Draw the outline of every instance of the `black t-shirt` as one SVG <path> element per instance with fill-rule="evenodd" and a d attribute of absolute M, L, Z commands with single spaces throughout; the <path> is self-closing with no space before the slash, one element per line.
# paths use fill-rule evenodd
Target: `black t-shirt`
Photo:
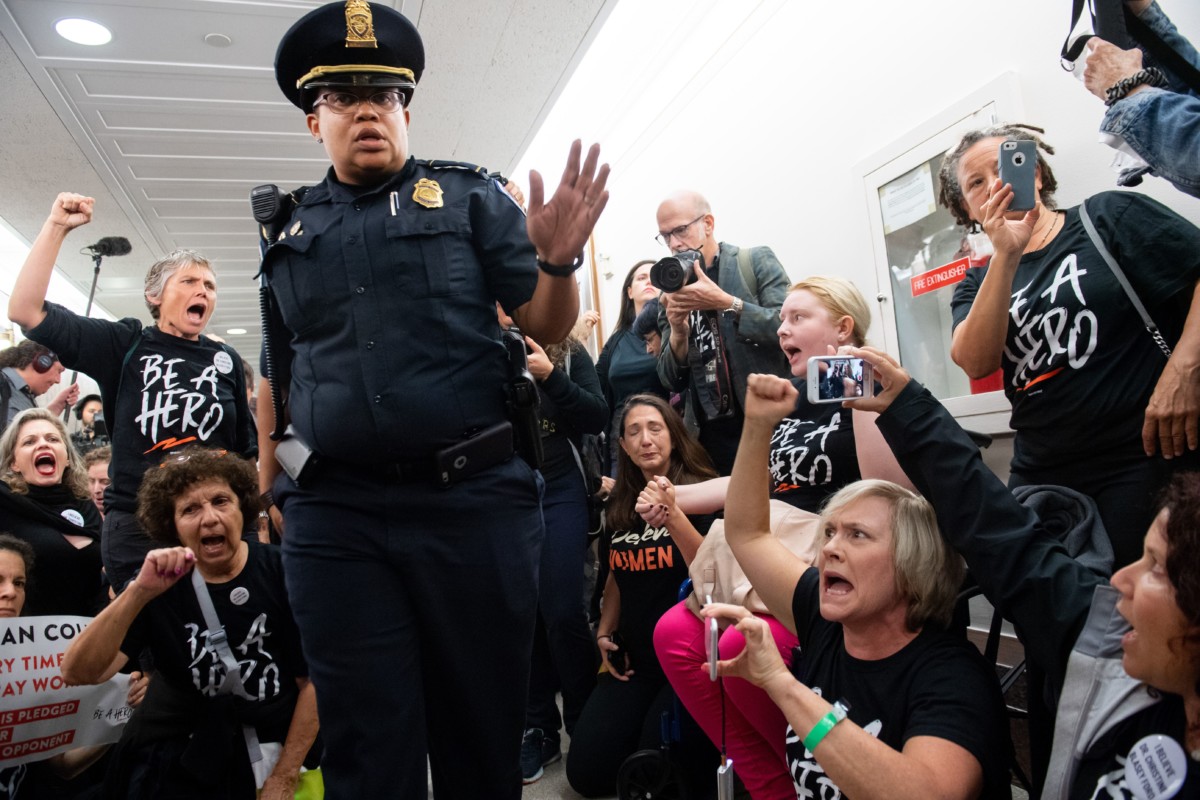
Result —
<path fill-rule="evenodd" d="M 656 528 L 647 524 L 642 528 L 631 531 L 614 531 L 611 536 L 608 551 L 608 562 L 620 592 L 620 616 L 618 628 L 633 669 L 646 676 L 662 675 L 653 644 L 653 629 L 662 615 L 679 602 L 679 590 L 688 573 L 688 568 L 681 553 L 665 527 Z M 712 515 L 688 517 L 700 533 L 705 535 L 712 522 Z"/>
<path fill-rule="evenodd" d="M 232 653 L 241 666 L 243 686 L 262 706 L 275 708 L 277 713 L 264 719 L 249 711 L 245 718 L 253 719 L 262 741 L 285 741 L 293 704 L 272 702 L 298 694 L 296 679 L 308 675 L 296 624 L 291 612 L 284 583 L 282 563 L 279 548 L 248 541 L 248 560 L 239 576 L 225 583 L 206 584 L 219 620 L 224 627 Z M 224 666 L 205 636 L 207 629 L 189 574 L 145 606 L 133 623 L 120 649 L 133 660 L 148 645 L 153 655 L 158 678 L 169 682 L 175 689 L 209 698 L 214 697 L 225 676 Z M 236 706 L 245 706 L 249 701 L 233 698 Z"/>
<path fill-rule="evenodd" d="M 819 572 L 814 566 L 806 571 L 797 585 L 792 606 L 802 655 L 792 669 L 798 680 L 829 701 L 845 700 L 850 705 L 848 719 L 899 752 L 911 737 L 932 736 L 958 744 L 975 756 L 983 769 L 983 798 L 1011 798 L 1006 755 L 1010 749 L 1006 714 L 995 676 L 975 647 L 964 639 L 928 627 L 900 651 L 884 659 L 865 662 L 846 653 L 842 625 L 824 620 L 819 614 Z M 803 744 L 804 730 L 798 734 L 789 727 L 786 742 L 787 764 L 799 789 L 798 795 L 836 800 L 841 794 Z"/>
<path fill-rule="evenodd" d="M 835 403 L 825 404 L 809 403 L 803 380 L 792 380 L 800 392 L 794 412 L 780 422 L 772 434 L 769 462 L 772 496 L 804 510 L 817 513 L 826 498 L 848 484 L 861 479 L 857 457 L 851 411 Z"/>
<path fill-rule="evenodd" d="M 31 545 L 35 554 L 34 568 L 29 578 L 24 614 L 28 616 L 63 614 L 93 616 L 103 607 L 107 598 L 104 592 L 100 547 L 100 515 L 91 499 L 75 497 L 67 487 L 61 485 L 48 487 L 28 486 L 28 494 L 14 494 L 6 484 L 0 484 L 0 531 L 11 533 Z M 65 535 L 83 536 L 93 540 L 80 549 L 66 539 Z"/>
<path fill-rule="evenodd" d="M 1074 463 L 1090 454 L 1125 448 L 1141 449 L 1140 439 L 1145 407 L 1166 361 L 1129 299 L 1083 229 L 1077 207 L 1066 210 L 1064 228 L 1045 248 L 1022 255 L 1014 279 L 1002 362 L 1006 393 L 1013 407 L 1011 424 L 1015 431 L 1013 469 L 1044 468 Z M 1200 272 L 1200 230 L 1157 202 L 1137 193 L 1105 192 L 1088 199 L 1086 204 L 1099 234 L 1169 343 L 1178 340 Z M 970 269 L 953 294 L 952 309 L 955 326 L 965 320 L 987 270 Z"/>
<path fill-rule="evenodd" d="M 539 410 L 543 448 L 542 474 L 549 480 L 572 472 L 580 474 L 580 463 L 571 447 L 581 448 L 583 434 L 598 434 L 603 431 L 608 418 L 608 408 L 601 391 L 595 367 L 586 349 L 579 345 L 572 345 L 568 362 L 569 374 L 557 366 L 546 380 L 537 383 L 541 402 Z"/>
<path fill-rule="evenodd" d="M 111 483 L 105 493 L 105 506 L 133 513 L 136 509 L 136 494 L 146 469 L 159 463 L 164 455 L 190 445 L 227 449 L 248 458 L 257 456 L 257 434 L 246 396 L 242 363 L 235 351 L 203 336 L 195 341 L 167 334 L 154 327 L 145 329 L 138 320 L 129 318 L 116 322 L 81 317 L 60 306 L 46 302 L 46 319 L 27 333 L 30 338 L 56 351 L 65 366 L 82 371 L 94 378 L 101 388 L 105 416 L 112 440 Z"/>

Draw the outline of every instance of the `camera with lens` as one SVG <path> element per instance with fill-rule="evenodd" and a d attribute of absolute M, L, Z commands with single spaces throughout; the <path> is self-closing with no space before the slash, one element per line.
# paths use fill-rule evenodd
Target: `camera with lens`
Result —
<path fill-rule="evenodd" d="M 660 290 L 667 293 L 673 293 L 697 280 L 693 265 L 698 263 L 703 270 L 705 265 L 701 251 L 689 249 L 674 254 L 658 261 L 651 267 L 649 277 L 651 284 Z"/>

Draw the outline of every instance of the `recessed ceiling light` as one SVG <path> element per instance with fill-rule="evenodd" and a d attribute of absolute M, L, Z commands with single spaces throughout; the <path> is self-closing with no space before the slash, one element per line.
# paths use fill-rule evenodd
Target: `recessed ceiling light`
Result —
<path fill-rule="evenodd" d="M 204 36 L 205 43 L 211 46 L 218 47 L 229 47 L 232 43 L 232 39 L 227 35 L 219 33 L 210 33 Z"/>
<path fill-rule="evenodd" d="M 97 46 L 109 43 L 112 39 L 112 34 L 108 28 L 96 22 L 80 18 L 65 18 L 55 23 L 55 29 L 59 35 L 73 43 L 90 46 Z"/>
<path fill-rule="evenodd" d="M 227 330 L 227 335 L 243 335 L 247 333 L 247 329 L 241 328 L 231 328 Z"/>

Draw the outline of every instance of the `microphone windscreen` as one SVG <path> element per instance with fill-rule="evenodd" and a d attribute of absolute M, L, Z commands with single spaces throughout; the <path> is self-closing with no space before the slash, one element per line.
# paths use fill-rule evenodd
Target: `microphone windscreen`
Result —
<path fill-rule="evenodd" d="M 103 237 L 94 245 L 90 248 L 97 254 L 103 256 L 121 256 L 130 253 L 132 248 L 128 239 L 124 237 Z"/>

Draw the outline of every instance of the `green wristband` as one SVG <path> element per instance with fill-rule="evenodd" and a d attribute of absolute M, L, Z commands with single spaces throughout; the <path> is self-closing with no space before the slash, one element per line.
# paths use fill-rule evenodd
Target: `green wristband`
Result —
<path fill-rule="evenodd" d="M 826 715 L 820 719 L 803 739 L 804 745 L 809 752 L 815 754 L 815 749 L 824 739 L 831 730 L 840 722 L 846 718 L 848 707 L 843 701 L 837 701 Z"/>

